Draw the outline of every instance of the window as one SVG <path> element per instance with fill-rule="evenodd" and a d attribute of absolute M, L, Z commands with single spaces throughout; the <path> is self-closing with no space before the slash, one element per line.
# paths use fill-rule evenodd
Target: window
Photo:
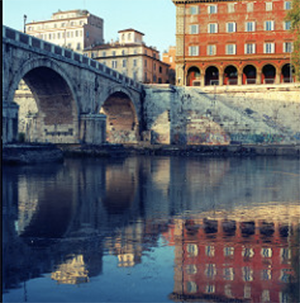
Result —
<path fill-rule="evenodd" d="M 199 25 L 195 24 L 191 25 L 190 26 L 190 34 L 198 34 L 199 32 Z"/>
<path fill-rule="evenodd" d="M 216 23 L 211 23 L 209 24 L 208 25 L 208 33 L 217 33 L 218 31 L 218 24 Z"/>
<path fill-rule="evenodd" d="M 189 258 L 190 257 L 194 257 L 198 255 L 198 248 L 196 244 L 187 244 L 186 249 L 188 253 Z"/>
<path fill-rule="evenodd" d="M 53 39 L 57 38 L 56 37 L 56 34 L 54 32 L 53 34 Z"/>
<path fill-rule="evenodd" d="M 133 72 L 133 78 L 136 82 L 137 78 L 137 72 L 135 72 L 137 71 Z"/>
<path fill-rule="evenodd" d="M 273 7 L 272 3 L 273 4 L 272 2 L 266 2 L 265 5 L 266 11 L 272 11 Z"/>
<path fill-rule="evenodd" d="M 189 11 L 191 15 L 194 15 L 199 14 L 199 10 L 200 11 L 198 6 L 193 6 L 191 7 L 190 7 Z"/>
<path fill-rule="evenodd" d="M 205 246 L 205 252 L 206 256 L 213 257 L 214 257 L 215 253 L 215 249 L 214 246 L 212 246 L 208 245 L 210 246 Z"/>
<path fill-rule="evenodd" d="M 197 266 L 194 264 L 189 264 L 186 266 L 186 270 L 187 274 L 191 275 L 195 275 L 197 272 Z"/>
<path fill-rule="evenodd" d="M 224 256 L 233 256 L 234 254 L 234 247 L 230 247 L 226 246 L 223 250 L 224 250 Z"/>
<path fill-rule="evenodd" d="M 236 32 L 236 23 L 234 22 L 230 22 L 226 24 L 226 29 L 228 33 L 235 32 Z"/>
<path fill-rule="evenodd" d="M 284 30 L 290 30 L 291 28 L 291 21 L 285 21 L 284 24 Z"/>
<path fill-rule="evenodd" d="M 254 5 L 252 4 L 254 3 L 247 3 L 247 12 L 253 12 Z"/>
<path fill-rule="evenodd" d="M 214 264 L 205 264 L 205 274 L 207 278 L 212 278 L 212 280 L 215 276 L 217 272 L 216 267 L 216 265 Z"/>
<path fill-rule="evenodd" d="M 242 272 L 243 280 L 246 282 L 253 281 L 253 271 L 250 267 L 246 266 L 248 267 L 242 267 Z"/>
<path fill-rule="evenodd" d="M 86 37 L 89 38 L 89 31 L 86 32 Z"/>
<path fill-rule="evenodd" d="M 273 43 L 264 43 L 264 53 L 274 53 L 275 49 L 275 44 Z"/>
<path fill-rule="evenodd" d="M 234 44 L 227 44 L 226 47 L 226 53 L 227 55 L 231 55 L 236 54 L 236 45 Z"/>
<path fill-rule="evenodd" d="M 216 45 L 208 45 L 207 48 L 207 55 L 211 55 L 209 56 L 213 55 L 216 55 Z"/>
<path fill-rule="evenodd" d="M 122 54 L 124 57 L 125 53 L 125 50 L 122 50 Z"/>
<path fill-rule="evenodd" d="M 264 29 L 267 31 L 271 31 L 274 30 L 274 21 L 265 21 L 264 25 Z"/>
<path fill-rule="evenodd" d="M 154 63 L 153 68 L 155 72 L 156 70 L 156 63 Z"/>
<path fill-rule="evenodd" d="M 217 13 L 217 5 L 209 5 L 208 8 L 208 14 L 213 14 Z"/>
<path fill-rule="evenodd" d="M 190 46 L 189 49 L 189 56 L 198 56 L 199 54 L 199 46 Z"/>
<path fill-rule="evenodd" d="M 126 60 L 125 58 L 122 62 L 123 69 L 125 66 L 126 68 Z"/>
<path fill-rule="evenodd" d="M 145 72 L 144 77 L 145 80 L 143 81 L 147 82 L 147 72 Z"/>
<path fill-rule="evenodd" d="M 135 58 L 133 61 L 133 66 L 136 67 L 137 65 L 137 60 Z"/>
<path fill-rule="evenodd" d="M 128 33 L 128 41 L 132 40 L 131 39 L 131 33 Z"/>
<path fill-rule="evenodd" d="M 251 298 L 251 286 L 249 285 L 244 285 L 244 298 L 249 299 Z"/>
<path fill-rule="evenodd" d="M 81 49 L 81 43 L 79 42 L 78 41 L 76 49 L 79 50 Z"/>
<path fill-rule="evenodd" d="M 270 248 L 262 248 L 261 251 L 261 255 L 262 257 L 266 257 L 267 258 L 272 257 L 272 249 Z M 274 47 L 274 43 L 266 43 L 269 44 L 273 44 L 273 48 Z"/>
<path fill-rule="evenodd" d="M 112 63 L 112 68 L 117 68 L 117 60 L 113 60 Z"/>
<path fill-rule="evenodd" d="M 267 269 L 263 269 L 262 271 L 261 269 L 261 280 L 265 281 L 270 280 L 271 280 L 272 276 L 271 270 Z"/>
<path fill-rule="evenodd" d="M 61 27 L 65 27 L 65 23 L 63 23 L 62 22 Z"/>
<path fill-rule="evenodd" d="M 235 3 L 229 3 L 228 6 L 228 13 L 232 13 L 235 12 Z"/>
<path fill-rule="evenodd" d="M 144 66 L 147 67 L 147 60 L 144 61 Z"/>
<path fill-rule="evenodd" d="M 235 280 L 234 279 L 234 269 L 232 268 L 224 268 L 223 271 L 223 276 L 224 280 L 231 281 Z"/>
<path fill-rule="evenodd" d="M 159 72 L 162 73 L 162 67 L 160 65 L 159 70 Z"/>
<path fill-rule="evenodd" d="M 283 52 L 286 53 L 291 53 L 293 50 L 293 43 L 291 42 L 284 42 L 283 45 Z"/>
<path fill-rule="evenodd" d="M 285 1 L 284 4 L 284 9 L 286 10 L 290 10 L 291 8 L 291 1 Z"/>
<path fill-rule="evenodd" d="M 113 51 L 112 54 L 112 56 L 116 56 L 116 51 Z"/>
<path fill-rule="evenodd" d="M 255 54 L 255 46 L 257 46 L 253 43 L 248 43 L 250 44 L 245 44 L 245 46 L 244 53 L 247 54 Z"/>
<path fill-rule="evenodd" d="M 52 36 L 51 38 L 51 34 L 49 34 L 48 38 L 49 36 L 49 40 L 51 40 Z"/>
<path fill-rule="evenodd" d="M 61 38 L 61 34 L 59 32 L 57 35 L 57 39 L 60 39 Z"/>
<path fill-rule="evenodd" d="M 246 32 L 250 32 L 255 31 L 255 22 L 253 21 L 249 21 L 251 22 L 246 22 L 245 25 L 245 30 Z"/>

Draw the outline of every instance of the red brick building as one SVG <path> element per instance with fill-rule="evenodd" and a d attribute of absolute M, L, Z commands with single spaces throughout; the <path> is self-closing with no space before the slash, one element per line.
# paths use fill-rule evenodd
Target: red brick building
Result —
<path fill-rule="evenodd" d="M 174 288 L 169 298 L 176 302 L 252 302 L 259 303 L 266 302 L 279 303 L 290 302 L 287 287 L 288 283 L 293 280 L 295 273 L 293 269 L 291 260 L 296 252 L 293 248 L 293 242 L 297 239 L 294 235 L 297 225 L 289 223 L 277 222 L 265 222 L 261 220 L 252 220 L 245 222 L 240 222 L 233 220 L 211 220 L 207 219 L 185 220 L 178 219 L 174 221 L 173 227 L 165 235 L 171 245 L 175 245 L 174 272 Z"/>
<path fill-rule="evenodd" d="M 277 84 L 291 82 L 295 80 L 291 72 L 291 54 L 294 37 L 290 30 L 290 23 L 285 20 L 286 13 L 291 7 L 291 0 L 257 0 L 172 0 L 176 7 L 176 85 L 195 85 L 199 86 L 214 85 Z"/>

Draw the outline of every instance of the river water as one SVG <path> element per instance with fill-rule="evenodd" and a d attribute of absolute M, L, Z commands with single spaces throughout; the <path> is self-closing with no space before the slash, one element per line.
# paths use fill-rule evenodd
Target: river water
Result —
<path fill-rule="evenodd" d="M 273 302 L 299 302 L 299 279 L 300 161 L 296 159 L 278 158 L 244 158 L 212 159 L 165 157 L 131 157 L 122 159 L 66 159 L 63 164 L 49 164 L 29 166 L 3 166 L 3 220 L 2 238 L 3 302 L 9 302 Z"/>

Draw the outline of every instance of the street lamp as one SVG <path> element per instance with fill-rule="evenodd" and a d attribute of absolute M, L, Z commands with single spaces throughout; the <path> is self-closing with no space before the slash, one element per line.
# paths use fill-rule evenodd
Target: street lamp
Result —
<path fill-rule="evenodd" d="M 27 15 L 24 14 L 23 19 L 24 17 L 24 33 L 26 33 L 26 25 Z"/>

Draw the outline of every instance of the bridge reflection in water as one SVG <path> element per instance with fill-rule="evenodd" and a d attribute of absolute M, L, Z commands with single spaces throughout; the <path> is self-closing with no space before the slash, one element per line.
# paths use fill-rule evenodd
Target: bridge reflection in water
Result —
<path fill-rule="evenodd" d="M 26 167 L 3 167 L 3 285 L 5 302 L 22 301 L 26 283 L 30 285 L 26 290 L 26 301 L 64 301 L 65 292 L 71 301 L 95 302 L 115 301 L 243 302 L 299 302 L 298 286 L 299 282 L 299 160 L 285 159 L 199 159 L 131 157 L 123 159 L 66 160 L 64 164 Z M 66 284 L 87 285 L 79 292 L 72 288 L 64 288 Z M 45 291 L 41 290 L 39 279 L 46 283 Z M 52 285 L 54 280 L 59 287 Z"/>

